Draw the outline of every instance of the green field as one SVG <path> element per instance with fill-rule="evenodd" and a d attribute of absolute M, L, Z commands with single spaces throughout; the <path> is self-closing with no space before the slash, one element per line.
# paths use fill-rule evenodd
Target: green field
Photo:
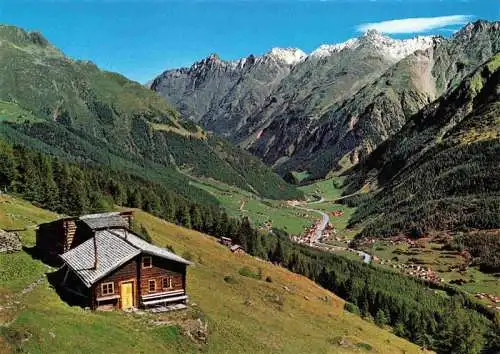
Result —
<path fill-rule="evenodd" d="M 321 180 L 304 186 L 300 186 L 299 189 L 303 191 L 309 199 L 315 200 L 319 197 L 323 197 L 327 201 L 331 201 L 341 197 L 342 191 L 343 191 L 342 186 L 344 182 L 344 177 L 336 177 L 331 179 Z"/>
<path fill-rule="evenodd" d="M 367 252 L 376 256 L 384 260 L 393 260 L 399 264 L 418 264 L 431 269 L 447 282 L 452 280 L 463 279 L 468 283 L 457 287 L 473 294 L 480 292 L 492 294 L 500 296 L 500 277 L 491 274 L 487 274 L 480 271 L 472 265 L 462 272 L 457 269 L 464 261 L 458 252 L 443 250 L 441 244 L 430 242 L 426 243 L 422 243 L 423 248 L 410 247 L 406 244 L 392 245 L 386 241 L 382 240 L 374 242 L 373 246 L 362 248 Z"/>
<path fill-rule="evenodd" d="M 307 207 L 311 209 L 321 210 L 330 216 L 330 221 L 337 231 L 337 235 L 351 240 L 360 230 L 357 229 L 351 230 L 346 229 L 348 223 L 356 208 L 352 208 L 342 204 L 333 202 L 342 196 L 344 179 L 343 177 L 335 177 L 330 179 L 318 181 L 309 185 L 299 187 L 299 189 L 303 191 L 308 199 L 313 201 L 323 197 L 324 201 L 320 203 L 310 203 Z M 344 214 L 340 216 L 333 216 L 331 212 L 341 210 Z"/>
<path fill-rule="evenodd" d="M 188 269 L 187 291 L 191 299 L 189 311 L 165 315 L 113 312 L 92 312 L 63 302 L 46 279 L 45 274 L 54 271 L 24 251 L 13 254 L 0 254 L 0 352 L 53 353 L 189 353 L 201 352 L 212 353 L 359 353 L 361 348 L 369 348 L 368 352 L 385 353 L 418 353 L 418 347 L 359 317 L 343 311 L 344 301 L 304 277 L 292 273 L 281 267 L 244 255 L 234 255 L 211 237 L 168 223 L 138 210 L 135 218 L 147 228 L 155 243 L 161 246 L 169 245 L 179 254 L 183 255 L 189 252 L 195 264 Z M 0 229 L 31 227 L 35 224 L 57 218 L 55 214 L 37 208 L 21 200 L 4 196 L 0 198 Z M 195 333 L 199 322 L 208 324 L 208 341 L 202 342 L 190 339 L 188 333 Z M 256 272 L 260 269 L 264 277 L 269 277 L 270 282 L 241 275 L 244 267 Z M 34 234 L 31 230 L 20 234 L 27 249 L 34 244 Z M 229 275 L 233 281 L 226 280 Z"/>
<path fill-rule="evenodd" d="M 41 121 L 41 119 L 37 118 L 30 112 L 20 107 L 14 103 L 2 101 L 0 99 L 0 122 L 8 121 L 9 122 L 28 122 L 26 121 L 32 122 Z"/>
<path fill-rule="evenodd" d="M 230 216 L 237 217 L 242 217 L 247 216 L 255 226 L 259 227 L 270 221 L 273 227 L 279 228 L 284 230 L 291 234 L 299 234 L 303 232 L 306 227 L 310 226 L 313 221 L 318 218 L 317 214 L 304 211 L 291 207 L 284 201 L 279 201 L 260 198 L 251 193 L 235 187 L 210 179 L 199 179 L 199 182 L 193 182 L 192 184 L 212 194 L 221 204 Z"/>

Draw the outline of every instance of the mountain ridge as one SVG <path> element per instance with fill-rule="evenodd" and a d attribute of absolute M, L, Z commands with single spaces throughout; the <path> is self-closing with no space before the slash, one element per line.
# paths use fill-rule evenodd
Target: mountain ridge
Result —
<path fill-rule="evenodd" d="M 330 55 L 309 55 L 291 67 L 256 65 L 259 69 L 249 70 L 248 62 L 244 70 L 234 70 L 227 74 L 221 70 L 213 72 L 207 67 L 202 68 L 203 76 L 198 75 L 199 65 L 195 64 L 189 69 L 170 70 L 157 77 L 153 89 L 203 127 L 228 138 L 261 158 L 283 176 L 292 171 L 308 172 L 312 178 L 322 178 L 332 171 L 341 171 L 358 162 L 392 134 L 398 131 L 406 120 L 424 106 L 457 84 L 460 80 L 500 49 L 499 22 L 476 21 L 449 38 L 435 37 L 418 37 L 406 40 L 395 40 L 372 31 L 342 44 L 319 48 Z M 377 100 L 374 105 L 367 101 L 368 95 Z M 216 90 L 211 90 L 215 81 L 219 84 Z M 385 53 L 381 48 L 394 48 Z M 404 43 L 401 49 L 393 44 Z M 382 113 L 391 112 L 385 118 Z"/>

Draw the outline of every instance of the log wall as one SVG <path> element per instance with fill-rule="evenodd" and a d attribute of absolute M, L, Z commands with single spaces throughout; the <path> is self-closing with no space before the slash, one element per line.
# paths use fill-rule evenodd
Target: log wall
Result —
<path fill-rule="evenodd" d="M 152 256 L 152 268 L 142 268 L 142 258 L 139 265 L 140 269 L 140 295 L 146 295 L 161 292 L 179 290 L 185 289 L 185 281 L 186 267 L 185 265 L 157 257 Z M 171 277 L 172 281 L 172 287 L 167 289 L 163 288 L 163 277 Z M 149 280 L 156 280 L 156 287 L 155 291 L 149 291 Z M 140 256 L 144 258 L 144 255 Z"/>

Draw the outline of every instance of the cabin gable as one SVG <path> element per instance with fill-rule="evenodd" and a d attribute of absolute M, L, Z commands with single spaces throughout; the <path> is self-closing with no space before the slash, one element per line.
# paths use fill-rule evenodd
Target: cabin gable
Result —
<path fill-rule="evenodd" d="M 122 284 L 128 282 L 132 283 L 133 294 L 132 303 L 135 308 L 138 304 L 138 289 L 137 285 L 138 281 L 138 261 L 139 257 L 134 258 L 117 269 L 108 274 L 93 285 L 93 289 L 94 309 L 122 309 Z M 110 292 L 109 285 L 112 285 L 112 292 Z"/>

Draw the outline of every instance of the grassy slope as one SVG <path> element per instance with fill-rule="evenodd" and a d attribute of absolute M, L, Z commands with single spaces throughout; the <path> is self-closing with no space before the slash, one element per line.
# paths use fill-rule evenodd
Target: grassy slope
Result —
<path fill-rule="evenodd" d="M 25 252 L 0 256 L 0 294 L 3 304 L 7 302 L 7 295 L 12 295 L 41 276 L 43 281 L 30 292 L 15 296 L 14 300 L 20 302 L 12 307 L 0 309 L 0 322 L 14 321 L 9 327 L 0 326 L 0 351 L 7 351 L 6 340 L 20 345 L 15 349 L 28 352 L 78 352 L 82 353 L 101 352 L 113 353 L 136 352 L 193 352 L 198 350 L 212 352 L 336 352 L 360 352 L 359 343 L 367 343 L 378 353 L 417 352 L 417 347 L 351 314 L 343 313 L 343 301 L 307 279 L 270 264 L 259 261 L 249 256 L 234 256 L 210 237 L 172 225 L 143 212 L 137 212 L 137 219 L 148 228 L 155 242 L 160 245 L 170 244 L 180 255 L 187 251 L 193 254 L 195 263 L 188 271 L 188 289 L 193 307 L 202 312 L 209 323 L 209 340 L 206 346 L 198 348 L 171 326 L 150 326 L 152 317 L 118 313 L 95 313 L 66 305 L 48 284 L 43 275 L 47 270 L 45 265 L 33 259 Z M 53 219 L 58 215 L 38 209 L 23 201 L 3 196 L 0 200 L 0 228 L 18 228 Z M 244 265 L 254 269 L 261 268 L 265 276 L 272 276 L 272 283 L 240 276 L 237 271 Z M 21 232 L 24 243 L 30 246 L 34 241 L 34 231 Z M 227 284 L 223 278 L 230 274 L 237 280 L 237 284 Z M 341 348 L 337 342 L 344 337 L 353 345 Z M 319 298 L 329 297 L 328 303 Z"/>
<path fill-rule="evenodd" d="M 235 217 L 242 217 L 247 216 L 255 226 L 262 226 L 265 222 L 270 220 L 273 227 L 282 229 L 292 234 L 300 234 L 306 229 L 318 215 L 295 209 L 280 201 L 258 198 L 254 194 L 226 184 L 210 179 L 200 179 L 199 182 L 193 183 L 194 186 L 204 190 L 214 196 L 217 200 L 226 210 L 229 215 Z"/>

